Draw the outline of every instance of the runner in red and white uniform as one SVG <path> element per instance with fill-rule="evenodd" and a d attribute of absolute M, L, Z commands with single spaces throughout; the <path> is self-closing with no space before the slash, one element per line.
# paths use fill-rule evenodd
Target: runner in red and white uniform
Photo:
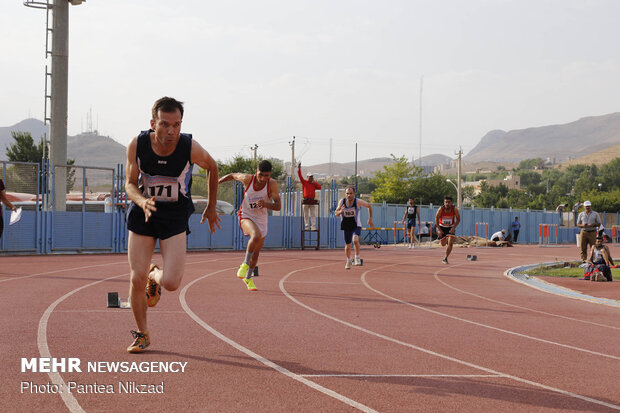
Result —
<path fill-rule="evenodd" d="M 445 246 L 447 241 L 448 246 L 446 250 L 446 254 L 442 260 L 443 264 L 448 264 L 448 257 L 453 249 L 454 237 L 450 237 L 444 238 L 444 236 L 450 234 L 454 235 L 456 228 L 460 222 L 460 214 L 457 208 L 453 205 L 453 201 L 451 197 L 447 196 L 444 199 L 444 205 L 440 207 L 436 214 L 435 220 L 438 236 L 441 240 L 441 245 Z"/>
<path fill-rule="evenodd" d="M 247 246 L 245 259 L 237 271 L 237 276 L 243 279 L 249 291 L 256 291 L 257 289 L 252 278 L 258 259 L 259 254 L 264 244 L 268 229 L 268 209 L 280 211 L 281 204 L 277 182 L 271 179 L 272 164 L 268 161 L 264 160 L 259 163 L 255 174 L 235 173 L 228 174 L 219 179 L 219 183 L 235 180 L 244 184 L 245 190 L 244 196 L 239 213 L 239 220 L 243 233 L 250 238 Z"/>

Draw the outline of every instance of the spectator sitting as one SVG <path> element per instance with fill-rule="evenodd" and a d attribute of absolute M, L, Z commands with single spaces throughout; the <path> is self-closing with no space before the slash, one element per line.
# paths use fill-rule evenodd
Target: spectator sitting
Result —
<path fill-rule="evenodd" d="M 610 267 L 614 265 L 608 246 L 604 245 L 602 237 L 597 236 L 595 243 L 591 248 L 586 263 L 587 265 L 584 272 L 584 278 L 589 279 L 592 273 L 597 270 L 603 274 L 607 281 L 612 281 L 612 276 Z"/>

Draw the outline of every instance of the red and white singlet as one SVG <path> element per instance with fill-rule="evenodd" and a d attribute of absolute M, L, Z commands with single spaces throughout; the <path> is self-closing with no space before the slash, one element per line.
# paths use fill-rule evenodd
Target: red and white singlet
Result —
<path fill-rule="evenodd" d="M 249 219 L 257 225 L 261 233 L 261 237 L 266 237 L 268 230 L 268 213 L 267 208 L 258 208 L 258 201 L 261 199 L 268 203 L 271 199 L 269 192 L 269 178 L 262 189 L 257 190 L 255 187 L 256 175 L 253 175 L 250 183 L 245 191 L 241 207 L 238 213 L 240 223 L 242 219 Z"/>

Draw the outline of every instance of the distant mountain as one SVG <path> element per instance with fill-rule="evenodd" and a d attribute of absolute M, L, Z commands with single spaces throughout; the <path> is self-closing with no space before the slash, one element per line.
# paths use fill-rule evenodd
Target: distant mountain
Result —
<path fill-rule="evenodd" d="M 33 118 L 29 118 L 9 127 L 0 127 L 0 159 L 6 159 L 6 148 L 10 146 L 15 142 L 10 133 L 14 131 L 25 132 L 30 132 L 36 145 L 39 143 L 41 138 L 48 130 L 48 126 L 39 120 Z"/>
<path fill-rule="evenodd" d="M 126 147 L 107 136 L 102 136 L 95 133 L 82 133 L 82 134 L 68 137 L 67 146 L 68 157 L 74 159 L 76 165 L 115 168 L 119 163 L 124 165 L 126 162 Z"/>
<path fill-rule="evenodd" d="M 620 145 L 609 147 L 603 150 L 591 153 L 587 155 L 561 163 L 562 164 L 556 165 L 560 168 L 564 168 L 572 165 L 589 165 L 594 164 L 600 167 L 616 158 L 620 157 Z"/>
<path fill-rule="evenodd" d="M 341 163 L 332 162 L 330 168 L 330 163 L 326 163 L 311 165 L 302 165 L 302 172 L 305 176 L 306 172 L 311 172 L 319 176 L 341 176 L 339 177 L 351 176 L 355 174 L 355 162 Z M 383 167 L 393 163 L 392 157 L 382 157 L 365 160 L 358 160 L 357 171 L 359 176 L 366 177 L 372 177 L 377 172 L 383 170 Z M 421 158 L 422 160 L 422 166 L 430 167 L 451 161 L 450 157 L 439 154 L 433 154 Z M 284 167 L 290 170 L 290 162 L 286 162 Z M 415 165 L 418 166 L 418 160 L 415 160 Z"/>
<path fill-rule="evenodd" d="M 99 135 L 95 132 L 88 132 L 73 136 L 68 136 L 67 143 L 67 155 L 69 159 L 75 159 L 75 164 L 82 166 L 90 166 L 116 168 L 118 163 L 124 164 L 126 159 L 126 147 L 108 137 Z M 6 159 L 6 148 L 15 143 L 10 133 L 13 131 L 30 132 L 34 140 L 35 144 L 39 144 L 41 137 L 47 132 L 47 127 L 42 121 L 30 118 L 9 127 L 0 127 L 0 159 Z"/>
<path fill-rule="evenodd" d="M 501 130 L 495 130 L 486 134 L 476 146 L 463 159 L 468 162 L 494 161 L 518 162 L 524 159 L 533 158 L 553 159 L 557 162 L 562 162 L 589 154 L 616 145 L 620 144 L 620 113 L 613 113 L 607 115 L 583 118 L 567 124 L 536 127 L 506 132 Z"/>

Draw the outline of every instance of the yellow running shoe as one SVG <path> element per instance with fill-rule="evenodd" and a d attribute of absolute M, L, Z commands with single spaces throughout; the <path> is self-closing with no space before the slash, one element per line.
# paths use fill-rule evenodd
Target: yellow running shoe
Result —
<path fill-rule="evenodd" d="M 146 291 L 147 303 L 149 307 L 153 307 L 157 304 L 160 299 L 161 295 L 161 286 L 156 282 L 149 277 L 148 282 L 146 287 Z M 155 268 L 160 268 L 155 264 L 151 264 L 149 271 L 149 275 Z"/>
<path fill-rule="evenodd" d="M 127 352 L 132 353 L 139 353 L 144 352 L 146 348 L 150 345 L 150 341 L 149 337 L 148 332 L 141 332 L 133 330 L 132 329 L 131 333 L 135 339 L 132 345 L 127 348 Z"/>
<path fill-rule="evenodd" d="M 249 268 L 249 265 L 245 263 L 242 263 L 239 268 L 237 273 L 237 277 L 240 278 L 245 278 L 246 275 Z"/>
<path fill-rule="evenodd" d="M 254 283 L 252 278 L 244 278 L 243 280 L 245 283 L 249 291 L 257 291 L 257 288 Z"/>

